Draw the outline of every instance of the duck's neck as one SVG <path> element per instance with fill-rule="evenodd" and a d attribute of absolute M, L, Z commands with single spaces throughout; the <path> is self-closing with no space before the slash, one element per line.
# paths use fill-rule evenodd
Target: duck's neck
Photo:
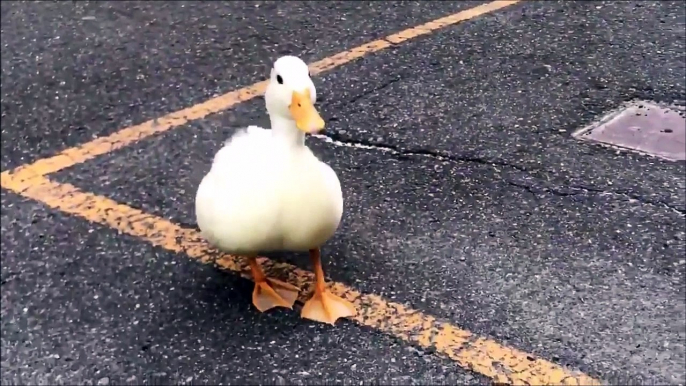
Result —
<path fill-rule="evenodd" d="M 295 121 L 285 118 L 277 116 L 270 116 L 272 135 L 278 138 L 289 146 L 296 147 L 303 147 L 305 140 L 305 133 L 300 130 L 296 127 Z"/>

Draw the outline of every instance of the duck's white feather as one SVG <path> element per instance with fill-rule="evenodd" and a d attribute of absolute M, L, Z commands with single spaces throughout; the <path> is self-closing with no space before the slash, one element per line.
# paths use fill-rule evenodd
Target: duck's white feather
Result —
<path fill-rule="evenodd" d="M 343 200 L 340 183 L 334 171 L 327 165 L 319 161 L 306 146 L 292 147 L 272 135 L 271 130 L 252 126 L 235 134 L 215 156 L 210 172 L 202 180 L 196 195 L 196 214 L 198 226 L 210 243 L 229 253 L 248 254 L 278 250 L 304 251 L 321 245 L 334 234 L 340 222 L 343 209 Z"/>

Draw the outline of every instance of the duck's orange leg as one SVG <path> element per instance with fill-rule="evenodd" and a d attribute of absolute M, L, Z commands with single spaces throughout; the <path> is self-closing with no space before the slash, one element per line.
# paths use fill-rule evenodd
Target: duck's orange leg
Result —
<path fill-rule="evenodd" d="M 252 274 L 255 285 L 252 298 L 254 306 L 260 311 L 263 312 L 275 307 L 283 307 L 291 309 L 298 296 L 299 288 L 287 283 L 274 279 L 266 277 L 255 257 L 250 257 L 249 261 Z"/>
<path fill-rule="evenodd" d="M 321 265 L 320 250 L 318 248 L 310 250 L 310 255 L 314 268 L 315 277 L 316 279 L 313 297 L 305 303 L 301 313 L 301 317 L 324 323 L 334 324 L 338 318 L 352 316 L 356 315 L 356 310 L 353 304 L 329 292 L 326 288 L 323 270 Z"/>

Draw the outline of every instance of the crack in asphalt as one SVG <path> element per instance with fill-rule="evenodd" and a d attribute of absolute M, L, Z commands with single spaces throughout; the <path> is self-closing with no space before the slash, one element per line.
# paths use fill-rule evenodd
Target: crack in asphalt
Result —
<path fill-rule="evenodd" d="M 498 166 L 510 168 L 522 172 L 539 181 L 544 182 L 542 178 L 534 176 L 533 172 L 518 165 L 499 160 L 485 158 L 467 154 L 450 154 L 446 152 L 424 149 L 405 149 L 392 145 L 376 143 L 364 140 L 353 140 L 332 132 L 328 132 L 324 134 L 317 134 L 312 136 L 337 146 L 371 150 L 390 154 L 399 159 L 408 159 L 412 157 L 425 157 L 445 162 L 457 163 L 462 162 L 476 163 L 494 168 Z M 528 185 L 505 179 L 506 184 L 526 190 L 534 195 L 549 194 L 561 197 L 598 195 L 607 195 L 617 197 L 630 202 L 635 201 L 642 204 L 669 210 L 681 216 L 686 216 L 686 210 L 664 202 L 646 198 L 634 193 L 613 191 L 577 185 L 556 187 Z"/>
<path fill-rule="evenodd" d="M 363 140 L 353 140 L 342 137 L 335 133 L 327 133 L 325 134 L 317 134 L 311 136 L 324 140 L 329 143 L 340 146 L 365 149 L 379 151 L 391 154 L 400 159 L 408 159 L 411 157 L 421 156 L 447 162 L 468 162 L 477 163 L 490 166 L 502 166 L 512 168 L 524 172 L 528 172 L 526 169 L 518 165 L 498 160 L 490 160 L 479 157 L 466 154 L 457 155 L 435 150 L 421 149 L 404 149 L 393 145 L 381 144 Z"/>
<path fill-rule="evenodd" d="M 686 209 L 681 209 L 664 201 L 648 199 L 637 194 L 629 192 L 608 191 L 602 189 L 582 186 L 578 186 L 574 185 L 569 188 L 580 190 L 589 194 L 597 193 L 600 194 L 606 194 L 618 196 L 622 197 L 630 201 L 636 201 L 640 202 L 644 204 L 658 207 L 662 207 L 666 209 L 670 210 L 682 216 L 686 215 Z"/>

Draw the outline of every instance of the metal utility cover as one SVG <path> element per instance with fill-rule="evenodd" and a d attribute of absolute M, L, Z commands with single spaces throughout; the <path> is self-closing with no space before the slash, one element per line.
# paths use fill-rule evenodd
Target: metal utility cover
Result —
<path fill-rule="evenodd" d="M 602 143 L 636 151 L 669 160 L 678 161 L 686 160 L 686 115 L 683 107 L 663 107 L 651 102 L 643 101 L 637 101 L 628 104 L 620 110 L 607 115 L 600 121 L 580 130 L 573 134 L 575 138 Z"/>

